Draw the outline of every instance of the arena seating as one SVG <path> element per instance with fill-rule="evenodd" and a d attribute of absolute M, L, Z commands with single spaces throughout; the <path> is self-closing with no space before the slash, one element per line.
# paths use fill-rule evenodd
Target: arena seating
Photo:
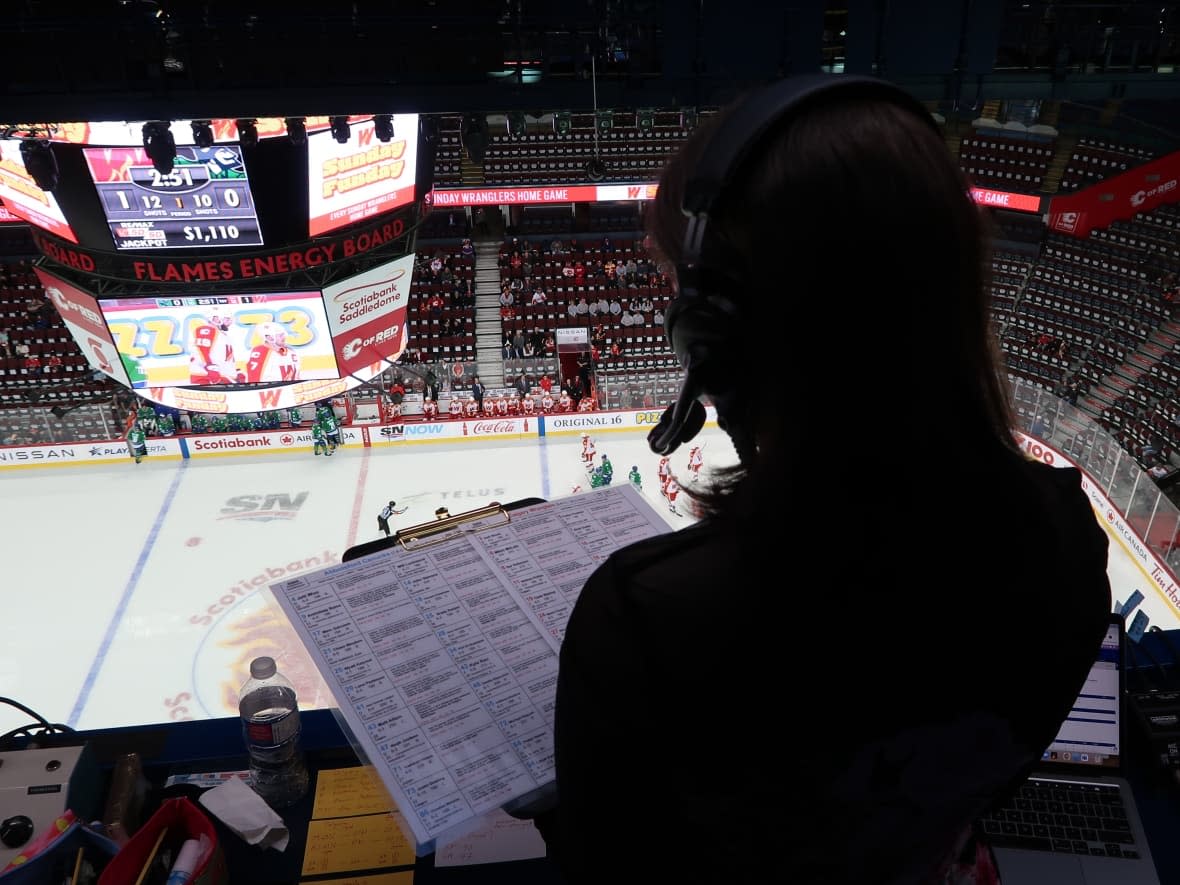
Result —
<path fill-rule="evenodd" d="M 1035 139 L 1023 134 L 1010 134 L 1002 130 L 977 129 L 975 135 L 963 138 L 960 144 L 959 165 L 975 184 L 996 187 L 1011 191 L 1032 193 L 1040 190 L 1054 153 L 1054 141 Z"/>
<path fill-rule="evenodd" d="M 1069 192 L 1090 186 L 1155 158 L 1156 154 L 1145 148 L 1135 145 L 1120 143 L 1112 140 L 1087 137 L 1081 137 L 1078 142 L 1062 174 L 1060 192 Z"/>

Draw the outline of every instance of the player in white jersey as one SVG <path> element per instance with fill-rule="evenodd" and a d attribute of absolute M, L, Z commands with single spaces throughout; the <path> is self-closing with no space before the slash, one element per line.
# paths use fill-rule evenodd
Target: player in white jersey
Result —
<path fill-rule="evenodd" d="M 665 455 L 660 460 L 657 473 L 659 482 L 661 489 L 661 494 L 667 497 L 666 489 L 671 477 L 670 459 Z"/>
<path fill-rule="evenodd" d="M 696 482 L 699 477 L 699 472 L 703 463 L 702 451 L 700 446 L 694 446 L 690 452 L 688 463 L 688 470 L 691 475 L 691 481 Z"/>
<path fill-rule="evenodd" d="M 228 334 L 233 322 L 228 312 L 211 314 L 208 320 L 195 328 L 190 349 L 190 383 L 196 385 L 240 383 L 245 381 L 246 375 L 237 367 L 233 345 Z"/>
<path fill-rule="evenodd" d="M 459 396 L 452 394 L 449 403 L 449 413 L 452 418 L 458 418 L 462 417 L 464 408 L 462 400 Z"/>
<path fill-rule="evenodd" d="M 438 416 L 438 405 L 429 395 L 425 395 L 423 402 L 423 416 L 424 420 L 431 421 L 437 420 Z"/>
<path fill-rule="evenodd" d="M 299 380 L 299 357 L 286 343 L 286 334 L 284 329 L 276 323 L 265 323 L 258 327 L 258 333 L 261 343 L 254 347 L 247 363 L 246 378 L 247 382 L 283 382 Z"/>
<path fill-rule="evenodd" d="M 596 453 L 595 445 L 593 439 L 586 433 L 582 433 L 582 460 L 584 465 L 588 467 L 592 467 Z"/>
<path fill-rule="evenodd" d="M 680 490 L 679 485 L 674 477 L 669 476 L 668 480 L 664 487 L 664 494 L 668 502 L 670 512 L 676 515 L 681 515 L 677 509 L 675 502 Z"/>

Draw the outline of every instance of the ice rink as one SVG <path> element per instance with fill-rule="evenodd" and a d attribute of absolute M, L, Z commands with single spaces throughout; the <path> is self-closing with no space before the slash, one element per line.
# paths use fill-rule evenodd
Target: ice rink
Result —
<path fill-rule="evenodd" d="M 303 708 L 329 706 L 332 702 L 267 587 L 283 576 L 337 562 L 350 545 L 379 538 L 375 515 L 391 498 L 408 511 L 391 521 L 394 529 L 432 520 L 437 507 L 446 505 L 452 513 L 525 497 L 556 498 L 589 486 L 581 463 L 579 434 L 528 440 L 340 449 L 331 457 L 281 454 L 24 470 L 0 474 L 3 506 L 0 518 L 7 564 L 0 664 L 0 693 L 26 704 L 50 720 L 88 728 L 236 715 L 237 691 L 248 675 L 248 661 L 261 654 L 271 654 L 296 684 Z M 692 520 L 671 515 L 659 494 L 657 463 L 641 432 L 596 434 L 597 453 L 610 456 L 615 483 L 626 482 L 631 465 L 639 466 L 646 495 L 674 527 Z M 707 428 L 700 436 L 706 469 L 737 460 L 726 435 Z M 0 705 L 0 733 L 28 721 L 22 714 Z M 675 473 L 685 474 L 689 447 L 684 447 L 671 458 Z"/>
<path fill-rule="evenodd" d="M 561 497 L 585 482 L 578 435 L 506 443 L 474 442 L 340 450 L 329 459 L 306 454 L 251 456 L 15 471 L 0 475 L 5 561 L 3 640 L 0 644 L 0 693 L 30 706 L 50 720 L 88 728 L 236 715 L 236 696 L 252 657 L 270 653 L 296 684 L 303 708 L 330 706 L 331 700 L 266 586 L 284 576 L 336 562 L 349 546 L 379 537 L 375 515 L 390 498 L 409 509 L 393 521 L 394 528 L 429 521 L 443 504 L 453 513 L 528 496 Z M 641 469 L 644 493 L 675 528 L 691 521 L 670 514 L 657 489 L 656 462 L 641 433 L 606 433 L 596 436 L 598 452 L 609 455 L 619 484 L 634 463 Z M 1166 629 L 1180 626 L 1177 612 L 1113 536 L 1109 570 L 1117 600 L 1139 588 L 1152 623 Z M 718 430 L 703 432 L 705 471 L 735 461 L 728 439 Z M 26 722 L 24 715 L 0 706 L 0 733 Z M 688 446 L 673 454 L 673 471 L 685 475 Z M 915 545 L 915 569 L 921 568 L 920 545 Z M 1068 588 L 1062 587 L 1062 605 L 1068 605 Z"/>

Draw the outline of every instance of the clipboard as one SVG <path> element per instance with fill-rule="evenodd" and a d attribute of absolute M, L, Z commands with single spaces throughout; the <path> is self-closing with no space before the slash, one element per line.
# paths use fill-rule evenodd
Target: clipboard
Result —
<path fill-rule="evenodd" d="M 422 523 L 399 530 L 392 535 L 355 545 L 347 549 L 341 557 L 341 562 L 346 563 L 365 556 L 399 546 L 409 550 L 418 549 L 443 539 L 434 537 L 449 535 L 452 531 L 470 523 L 499 515 L 503 516 L 484 528 L 491 528 L 509 522 L 511 511 L 543 503 L 545 499 L 538 497 L 530 497 L 504 504 L 493 502 L 487 506 Z"/>

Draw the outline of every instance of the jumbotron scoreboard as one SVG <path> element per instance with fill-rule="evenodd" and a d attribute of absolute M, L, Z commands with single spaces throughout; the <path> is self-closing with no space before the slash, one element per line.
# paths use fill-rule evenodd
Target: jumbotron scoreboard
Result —
<path fill-rule="evenodd" d="M 183 249 L 264 245 L 240 145 L 215 145 L 206 149 L 193 146 L 178 147 L 172 173 L 164 174 L 155 168 L 142 147 L 86 148 L 83 152 L 104 210 L 114 244 L 118 250 Z"/>

